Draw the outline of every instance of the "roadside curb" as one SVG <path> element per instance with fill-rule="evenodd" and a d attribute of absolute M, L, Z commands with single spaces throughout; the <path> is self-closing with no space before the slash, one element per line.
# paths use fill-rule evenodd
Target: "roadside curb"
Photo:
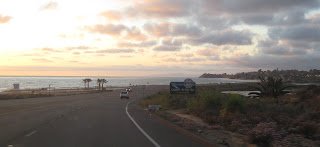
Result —
<path fill-rule="evenodd" d="M 167 120 L 166 120 L 160 116 L 157 115 L 157 114 L 150 112 L 149 111 L 150 116 L 155 119 L 162 123 L 163 124 L 169 127 L 182 134 L 186 136 L 194 141 L 195 141 L 205 146 L 210 147 L 214 147 L 217 146 L 207 140 L 199 136 L 198 136 L 195 134 L 182 128 L 171 122 Z"/>

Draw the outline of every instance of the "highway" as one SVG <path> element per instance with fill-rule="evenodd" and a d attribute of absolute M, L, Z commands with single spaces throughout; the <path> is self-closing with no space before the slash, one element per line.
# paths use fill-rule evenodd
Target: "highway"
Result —
<path fill-rule="evenodd" d="M 141 87 L 135 87 L 130 94 L 130 99 L 120 99 L 119 94 L 121 90 L 116 90 L 112 92 L 53 97 L 25 99 L 21 100 L 4 100 L 0 101 L 0 146 L 27 147 L 69 147 L 73 146 L 82 147 L 113 147 L 122 146 L 145 147 L 159 146 L 170 147 L 202 146 L 204 145 L 173 129 L 151 116 L 148 112 L 137 105 L 138 99 L 142 97 L 142 91 Z M 144 95 L 150 95 L 168 87 L 164 86 L 148 86 Z"/>

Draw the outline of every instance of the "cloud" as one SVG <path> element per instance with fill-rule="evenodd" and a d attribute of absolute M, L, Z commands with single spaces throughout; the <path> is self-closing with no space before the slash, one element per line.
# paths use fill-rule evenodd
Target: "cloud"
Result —
<path fill-rule="evenodd" d="M 132 56 L 125 55 L 121 55 L 120 58 L 131 58 Z"/>
<path fill-rule="evenodd" d="M 318 8 L 320 4 L 319 0 L 309 0 L 305 1 L 295 0 L 267 0 L 269 1 L 263 0 L 240 0 L 242 1 L 226 0 L 223 1 L 219 0 L 207 0 L 209 1 L 204 1 L 203 6 L 205 6 L 207 11 L 208 12 L 221 14 L 225 13 L 229 14 L 250 13 L 276 13 L 280 11 L 293 9 L 298 8 L 307 9 Z"/>
<path fill-rule="evenodd" d="M 167 62 L 178 62 L 176 58 L 166 58 L 162 59 L 162 61 Z"/>
<path fill-rule="evenodd" d="M 0 24 L 4 24 L 9 22 L 12 18 L 11 16 L 5 16 L 1 14 L 0 15 Z"/>
<path fill-rule="evenodd" d="M 196 52 L 198 55 L 205 56 L 214 56 L 218 55 L 217 49 L 199 49 L 201 50 L 197 50 Z"/>
<path fill-rule="evenodd" d="M 57 50 L 52 48 L 45 47 L 45 48 L 38 49 L 36 50 L 40 50 L 44 52 L 53 52 L 57 53 L 58 52 L 63 52 L 61 50 Z"/>
<path fill-rule="evenodd" d="M 312 42 L 316 42 L 320 41 L 320 27 L 318 26 L 308 26 L 304 25 L 302 26 L 297 26 L 282 28 L 273 28 L 269 29 L 269 36 L 273 39 L 287 40 L 302 41 Z"/>
<path fill-rule="evenodd" d="M 116 11 L 107 10 L 107 11 L 102 12 L 98 15 L 101 16 L 102 16 L 107 20 L 111 20 L 120 21 L 122 18 L 122 16 L 120 12 Z"/>
<path fill-rule="evenodd" d="M 184 58 L 179 61 L 184 62 L 194 62 L 207 61 L 205 59 L 201 58 Z"/>
<path fill-rule="evenodd" d="M 187 58 L 194 57 L 194 54 L 192 53 L 178 53 L 180 54 L 176 54 L 176 56 Z"/>
<path fill-rule="evenodd" d="M 233 56 L 228 58 L 224 58 L 225 63 L 226 62 L 232 62 L 230 65 L 241 67 L 247 67 L 259 69 L 259 68 L 270 69 L 280 68 L 281 69 L 297 69 L 301 70 L 318 69 L 320 68 L 320 57 L 316 55 L 311 54 L 307 54 L 302 56 L 285 56 L 271 55 L 263 54 L 251 55 L 245 54 L 241 54 L 239 55 Z"/>
<path fill-rule="evenodd" d="M 82 53 L 78 52 L 72 52 L 73 55 L 80 55 Z"/>
<path fill-rule="evenodd" d="M 90 26 L 85 26 L 84 29 L 87 30 L 92 33 L 96 33 L 108 35 L 113 36 L 120 36 L 122 32 L 126 30 L 127 28 L 127 27 L 121 24 L 116 25 L 114 24 L 106 24 L 104 25 L 100 24 L 96 24 L 98 25 Z"/>
<path fill-rule="evenodd" d="M 138 43 L 128 42 L 118 42 L 117 45 L 119 47 L 140 47 L 138 48 L 151 47 L 157 45 L 158 43 L 158 42 L 153 40 L 151 41 L 143 41 Z"/>
<path fill-rule="evenodd" d="M 142 33 L 140 29 L 133 27 L 135 28 L 128 29 L 126 30 L 127 34 L 122 38 L 129 40 L 143 41 L 147 40 L 147 36 L 146 35 Z"/>
<path fill-rule="evenodd" d="M 172 46 L 165 46 L 161 45 L 161 46 L 154 47 L 153 50 L 154 51 L 176 51 L 180 50 L 180 47 Z"/>
<path fill-rule="evenodd" d="M 84 50 L 95 49 L 95 47 L 83 46 L 68 46 L 70 47 L 65 47 L 65 49 L 70 50 Z"/>
<path fill-rule="evenodd" d="M 160 37 L 161 36 L 183 36 L 192 37 L 199 36 L 201 33 L 201 29 L 200 31 L 199 27 L 193 25 L 176 23 L 161 22 L 159 23 L 148 23 L 144 25 L 144 28 L 149 34 Z"/>
<path fill-rule="evenodd" d="M 84 38 L 84 34 L 80 33 L 82 34 L 75 34 L 71 35 L 63 34 L 57 35 L 61 38 L 66 38 L 79 39 L 83 39 Z"/>
<path fill-rule="evenodd" d="M 276 45 L 278 46 L 266 47 L 262 48 L 262 52 L 265 54 L 278 55 L 276 56 L 287 55 L 303 55 L 307 53 L 305 50 L 296 49 L 287 47 L 288 46 L 280 45 Z"/>
<path fill-rule="evenodd" d="M 162 44 L 168 46 L 181 46 L 183 43 L 184 42 L 180 39 L 175 39 L 171 37 L 166 38 L 162 39 Z"/>
<path fill-rule="evenodd" d="M 32 61 L 42 63 L 54 62 L 45 58 L 35 58 L 37 59 L 32 59 Z"/>
<path fill-rule="evenodd" d="M 104 50 L 97 50 L 96 53 L 113 53 L 111 54 L 116 53 L 114 54 L 119 53 L 132 53 L 136 51 L 133 49 L 106 49 Z"/>
<path fill-rule="evenodd" d="M 58 3 L 56 2 L 51 2 L 53 1 L 49 2 L 41 6 L 40 10 L 57 10 L 58 8 Z"/>
<path fill-rule="evenodd" d="M 207 43 L 220 46 L 221 45 L 251 45 L 252 43 L 252 39 L 253 35 L 249 30 L 235 31 L 237 30 L 227 29 L 226 30 L 215 32 L 197 39 L 193 39 L 188 42 L 195 45 L 199 45 Z"/>
<path fill-rule="evenodd" d="M 182 17 L 187 16 L 191 14 L 192 10 L 198 10 L 196 9 L 191 9 L 194 8 L 196 4 L 194 0 L 173 0 L 175 1 L 169 0 L 144 0 L 140 1 L 134 2 L 133 6 L 129 8 L 127 8 L 126 12 L 130 17 L 157 18 L 178 17 Z"/>
<path fill-rule="evenodd" d="M 313 14 L 311 16 L 310 15 L 308 19 L 314 24 L 320 24 L 320 13 L 317 13 Z"/>

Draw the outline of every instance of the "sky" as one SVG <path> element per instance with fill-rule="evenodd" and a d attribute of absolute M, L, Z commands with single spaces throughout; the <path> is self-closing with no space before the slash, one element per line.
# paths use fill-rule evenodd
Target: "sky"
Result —
<path fill-rule="evenodd" d="M 233 73 L 250 71 L 274 69 L 296 69 L 301 70 L 320 69 L 320 0 L 243 0 L 239 1 L 229 0 L 95 0 L 14 0 L 6 1 L 2 0 L 0 4 L 0 76 L 169 76 L 173 77 L 198 76 L 204 73 Z"/>

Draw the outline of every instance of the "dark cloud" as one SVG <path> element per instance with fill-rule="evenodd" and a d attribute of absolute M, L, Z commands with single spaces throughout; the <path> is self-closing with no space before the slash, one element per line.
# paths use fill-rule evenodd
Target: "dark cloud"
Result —
<path fill-rule="evenodd" d="M 273 23 L 273 18 L 274 18 L 272 14 L 271 15 L 269 14 L 246 14 L 248 15 L 239 16 L 235 18 L 236 20 L 241 21 L 247 24 L 260 25 L 269 25 Z"/>
<path fill-rule="evenodd" d="M 146 47 L 150 47 L 154 46 L 158 44 L 158 42 L 153 40 L 154 41 L 143 41 L 138 43 L 128 42 L 118 42 L 117 46 L 120 47 L 137 47 L 141 48 Z"/>
<path fill-rule="evenodd" d="M 278 55 L 303 55 L 307 53 L 306 50 L 302 50 L 298 49 L 290 48 L 287 46 L 282 45 L 282 46 L 280 45 L 276 45 L 278 46 L 266 47 L 262 48 L 262 52 L 265 54 Z"/>
<path fill-rule="evenodd" d="M 231 20 L 229 16 L 225 16 L 207 15 L 199 14 L 199 16 L 195 17 L 194 20 L 199 26 L 202 26 L 207 29 L 212 30 L 222 30 L 227 28 L 237 23 L 237 22 L 232 19 Z"/>
<path fill-rule="evenodd" d="M 154 35 L 155 36 L 190 36 L 188 37 L 198 36 L 201 34 L 201 30 L 196 26 L 185 24 L 171 23 L 165 22 L 161 22 L 163 23 L 152 23 L 154 24 L 149 23 L 144 25 L 144 29 L 150 34 Z"/>
<path fill-rule="evenodd" d="M 132 53 L 136 51 L 133 49 L 106 49 L 104 50 L 98 50 L 94 53 L 113 53 L 111 54 L 116 53 L 114 54 L 119 53 Z"/>
<path fill-rule="evenodd" d="M 247 67 L 259 69 L 259 68 L 272 69 L 278 68 L 283 69 L 297 69 L 301 70 L 318 69 L 320 68 L 320 57 L 316 55 L 308 54 L 301 56 L 282 56 L 272 55 L 260 54 L 252 56 L 247 54 L 244 54 L 240 55 L 227 58 L 224 58 L 224 60 L 230 62 L 231 60 L 233 66 L 243 67 Z"/>
<path fill-rule="evenodd" d="M 273 28 L 269 29 L 269 34 L 270 38 L 274 39 L 285 40 L 303 41 L 312 42 L 316 42 L 320 41 L 320 27 L 318 26 L 310 26 L 305 25 L 301 26 L 296 26 L 283 28 Z"/>
<path fill-rule="evenodd" d="M 180 47 L 172 46 L 165 46 L 161 45 L 163 46 L 158 46 L 154 48 L 153 47 L 153 51 L 176 51 L 180 50 Z"/>
<path fill-rule="evenodd" d="M 11 16 L 5 16 L 1 14 L 0 15 L 0 24 L 4 24 L 9 22 L 12 18 Z"/>
<path fill-rule="evenodd" d="M 221 31 L 212 33 L 209 35 L 196 39 L 194 39 L 190 40 L 190 43 L 193 44 L 198 45 L 202 44 L 207 43 L 220 46 L 221 45 L 250 45 L 252 44 L 252 40 L 253 34 L 249 31 L 247 30 L 239 31 L 228 29 Z"/>
<path fill-rule="evenodd" d="M 126 31 L 127 33 L 125 37 L 124 38 L 124 39 L 133 40 L 139 41 L 143 41 L 147 40 L 147 36 L 141 32 L 141 30 L 135 27 L 134 27 L 130 29 L 127 29 Z"/>
<path fill-rule="evenodd" d="M 41 6 L 40 10 L 57 10 L 58 8 L 58 3 L 56 2 L 51 2 L 53 1 L 49 2 L 45 4 L 42 6 Z"/>
<path fill-rule="evenodd" d="M 169 37 L 171 38 L 164 38 L 162 41 L 162 45 L 171 46 L 181 46 L 183 43 L 184 42 L 180 39 L 176 39 Z"/>
<path fill-rule="evenodd" d="M 127 28 L 127 27 L 121 24 L 117 25 L 113 24 L 109 24 L 101 25 L 103 24 L 99 24 L 92 26 L 88 26 L 84 27 L 84 29 L 90 31 L 88 32 L 97 33 L 113 36 L 120 36 L 122 32 L 126 30 Z"/>
<path fill-rule="evenodd" d="M 276 13 L 280 11 L 293 9 L 297 8 L 310 9 L 314 8 L 318 8 L 320 3 L 318 0 L 304 0 L 306 1 L 298 0 L 246 0 L 237 1 L 231 0 L 223 0 L 225 1 L 217 0 L 205 0 L 203 4 L 206 8 L 207 12 L 217 13 L 222 14 L 226 13 L 229 14 L 250 13 Z"/>

